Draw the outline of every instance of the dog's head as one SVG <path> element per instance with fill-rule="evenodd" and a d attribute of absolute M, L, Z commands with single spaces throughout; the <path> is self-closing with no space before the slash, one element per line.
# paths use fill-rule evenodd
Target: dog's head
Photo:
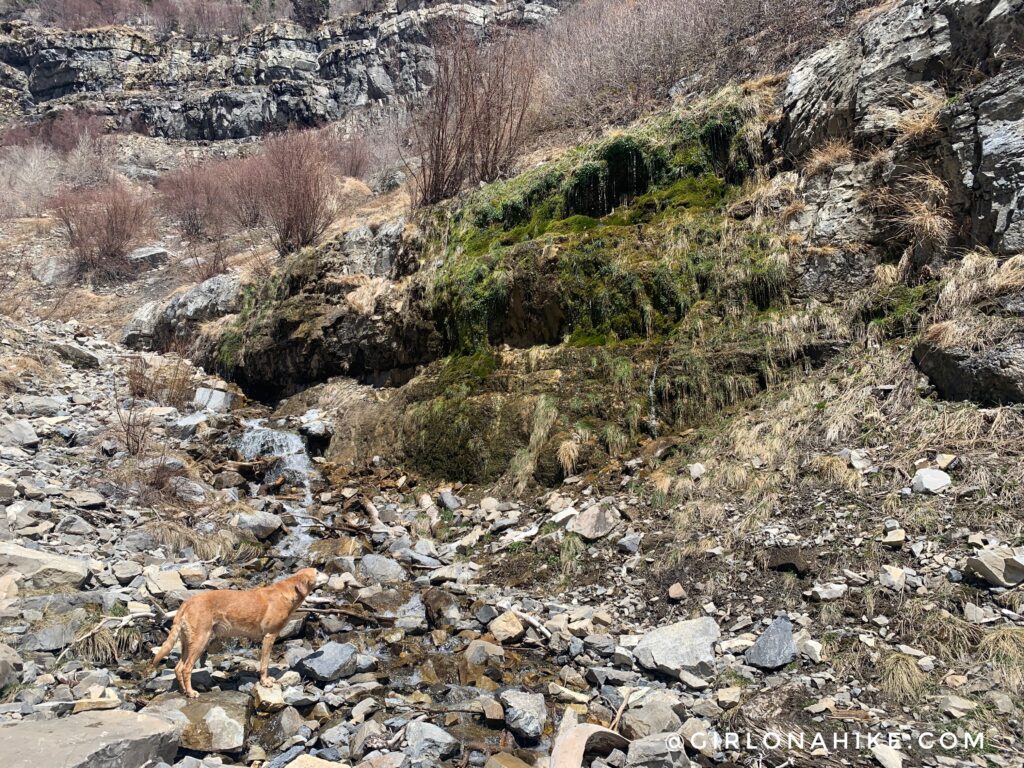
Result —
<path fill-rule="evenodd" d="M 303 596 L 307 595 L 316 589 L 326 584 L 328 579 L 326 575 L 314 568 L 304 568 L 294 575 L 302 586 Z"/>

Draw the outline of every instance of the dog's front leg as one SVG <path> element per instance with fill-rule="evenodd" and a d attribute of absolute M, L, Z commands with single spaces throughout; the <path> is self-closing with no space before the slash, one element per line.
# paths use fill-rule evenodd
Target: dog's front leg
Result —
<path fill-rule="evenodd" d="M 269 663 L 272 647 L 276 639 L 276 634 L 266 634 L 263 638 L 261 651 L 259 671 L 260 675 L 260 684 L 265 687 L 270 687 L 274 684 L 268 673 Z"/>

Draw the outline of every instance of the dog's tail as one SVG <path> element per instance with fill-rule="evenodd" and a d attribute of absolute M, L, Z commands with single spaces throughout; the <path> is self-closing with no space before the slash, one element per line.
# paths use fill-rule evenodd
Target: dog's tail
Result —
<path fill-rule="evenodd" d="M 167 638 L 161 647 L 157 650 L 151 663 L 151 668 L 156 668 L 160 663 L 171 651 L 182 629 L 182 620 L 184 612 L 184 605 L 177 613 L 173 621 Z"/>

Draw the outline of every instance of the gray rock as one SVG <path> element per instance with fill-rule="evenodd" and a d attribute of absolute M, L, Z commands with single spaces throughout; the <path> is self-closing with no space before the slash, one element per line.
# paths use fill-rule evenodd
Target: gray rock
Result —
<path fill-rule="evenodd" d="M 0 425 L 0 446 L 4 445 L 16 447 L 31 451 L 37 450 L 40 439 L 29 421 L 23 420 L 12 420 Z"/>
<path fill-rule="evenodd" d="M 627 710 L 622 717 L 621 726 L 621 733 L 630 740 L 641 739 L 653 734 L 678 731 L 682 723 L 667 701 L 659 700 L 654 700 L 641 706 Z"/>
<path fill-rule="evenodd" d="M 61 342 L 54 342 L 49 345 L 59 356 L 77 368 L 81 368 L 96 369 L 100 368 L 101 360 L 97 354 L 77 344 Z"/>
<path fill-rule="evenodd" d="M 39 589 L 50 589 L 60 587 L 80 588 L 89 578 L 89 572 L 86 561 L 38 550 L 31 549 L 8 542 L 0 542 L 0 572 L 9 569 L 18 570 Z"/>
<path fill-rule="evenodd" d="M 797 655 L 797 651 L 792 624 L 787 616 L 779 616 L 745 653 L 746 662 L 751 665 L 762 669 L 771 670 L 779 668 L 793 661 Z"/>
<path fill-rule="evenodd" d="M 313 653 L 303 658 L 296 666 L 299 671 L 308 675 L 319 682 L 332 682 L 345 677 L 349 677 L 356 672 L 358 666 L 357 649 L 352 643 L 340 643 L 331 641 L 326 643 Z"/>
<path fill-rule="evenodd" d="M 913 359 L 917 367 L 929 380 L 943 398 L 950 400 L 969 400 L 985 406 L 995 406 L 1024 402 L 1024 340 L 1019 335 L 979 348 L 946 347 L 927 341 L 918 344 L 913 351 Z"/>
<path fill-rule="evenodd" d="M 380 555 L 370 553 L 362 557 L 358 566 L 358 574 L 373 583 L 386 584 L 398 584 L 407 582 L 409 578 L 407 572 L 396 560 Z"/>
<path fill-rule="evenodd" d="M 521 691 L 509 690 L 501 693 L 500 699 L 505 711 L 505 723 L 514 734 L 528 740 L 538 740 L 542 734 L 547 720 L 547 712 L 544 696 L 540 694 L 533 694 Z"/>
<path fill-rule="evenodd" d="M 240 513 L 235 523 L 237 527 L 260 540 L 265 540 L 282 527 L 283 522 L 280 516 L 266 511 L 258 511 L 249 513 Z"/>
<path fill-rule="evenodd" d="M 36 768 L 42 764 L 64 768 L 136 768 L 174 760 L 179 741 L 174 725 L 161 717 L 121 710 L 83 712 L 67 718 L 26 720 L 0 726 L 0 751 L 4 756 L 4 765 L 10 768 Z"/>
<path fill-rule="evenodd" d="M 1004 546 L 984 548 L 978 551 L 975 556 L 967 559 L 966 570 L 979 576 L 993 586 L 1008 588 L 1015 586 L 1024 582 L 1024 547 L 1013 548 Z"/>
<path fill-rule="evenodd" d="M 684 752 L 682 740 L 677 732 L 666 732 L 652 735 L 630 742 L 625 764 L 626 768 L 688 768 L 691 764 Z"/>
<path fill-rule="evenodd" d="M 426 758 L 444 759 L 458 754 L 461 748 L 458 740 L 439 727 L 428 722 L 420 721 L 412 721 L 406 727 L 406 739 L 408 743 L 406 753 L 415 760 Z"/>
<path fill-rule="evenodd" d="M 6 644 L 0 643 L 0 690 L 20 680 L 20 673 L 23 667 L 23 661 L 19 654 L 12 648 Z"/>
<path fill-rule="evenodd" d="M 201 694 L 198 699 L 190 700 L 177 693 L 168 693 L 157 696 L 142 710 L 142 714 L 155 716 L 171 722 L 179 732 L 181 746 L 187 749 L 204 752 L 237 752 L 243 748 L 248 734 L 249 695 L 236 691 L 214 691 Z"/>
<path fill-rule="evenodd" d="M 609 504 L 599 503 L 591 506 L 581 512 L 570 521 L 566 527 L 569 532 L 574 533 L 589 541 L 600 539 L 610 533 L 618 523 L 621 517 L 617 509 Z"/>
<path fill-rule="evenodd" d="M 193 405 L 199 408 L 214 412 L 226 412 L 230 410 L 235 399 L 235 394 L 222 390 L 205 387 L 198 387 L 193 400 Z"/>
<path fill-rule="evenodd" d="M 634 654 L 639 664 L 645 668 L 678 677 L 682 671 L 698 675 L 711 675 L 714 671 L 714 644 L 721 634 L 718 624 L 709 616 L 660 627 L 645 634 L 634 649 Z"/>

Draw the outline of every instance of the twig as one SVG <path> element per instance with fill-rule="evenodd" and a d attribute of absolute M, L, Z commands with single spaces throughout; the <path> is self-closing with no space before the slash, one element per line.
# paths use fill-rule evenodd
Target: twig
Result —
<path fill-rule="evenodd" d="M 540 623 L 538 619 L 513 608 L 512 611 L 517 617 L 524 621 L 539 632 L 546 638 L 550 638 L 553 634 L 549 630 Z"/>

